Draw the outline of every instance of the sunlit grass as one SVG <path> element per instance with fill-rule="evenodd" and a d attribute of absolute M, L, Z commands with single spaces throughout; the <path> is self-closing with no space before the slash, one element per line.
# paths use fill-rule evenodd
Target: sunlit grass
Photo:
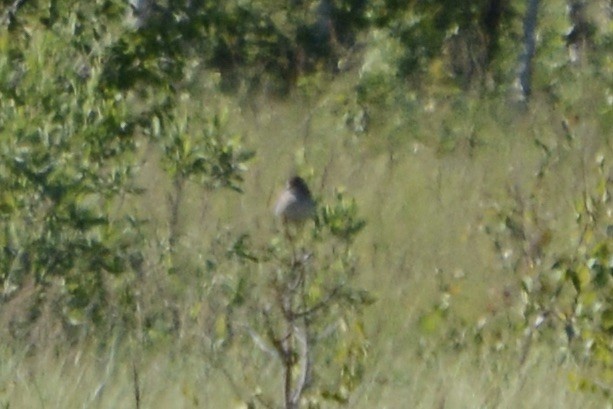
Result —
<path fill-rule="evenodd" d="M 237 363 L 226 365 L 233 368 L 231 375 L 238 384 L 233 386 L 217 367 L 213 369 L 197 345 L 186 345 L 187 350 L 173 347 L 143 353 L 108 350 L 101 351 L 90 348 L 74 348 L 69 352 L 53 353 L 49 350 L 29 357 L 19 354 L 3 355 L 1 378 L 0 402 L 6 407 L 51 408 L 86 407 L 97 408 L 136 407 L 134 367 L 137 372 L 141 407 L 152 408 L 243 407 L 253 396 L 241 382 L 243 374 Z M 397 333 L 391 334 L 376 343 L 377 350 L 373 352 L 368 373 L 361 387 L 350 397 L 350 408 L 393 408 L 404 407 L 427 408 L 517 408 L 607 408 L 605 402 L 597 396 L 576 391 L 571 381 L 579 366 L 571 361 L 562 361 L 547 349 L 538 349 L 522 366 L 505 354 L 480 355 L 450 351 L 425 356 L 415 353 L 419 349 L 406 337 L 411 328 L 400 328 Z M 278 381 L 273 363 L 271 369 L 260 372 L 258 383 L 265 389 Z"/>

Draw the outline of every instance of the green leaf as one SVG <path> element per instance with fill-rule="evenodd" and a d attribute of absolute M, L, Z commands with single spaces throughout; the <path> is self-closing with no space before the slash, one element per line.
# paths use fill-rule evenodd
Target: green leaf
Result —
<path fill-rule="evenodd" d="M 583 265 L 575 269 L 570 269 L 566 271 L 566 278 L 570 279 L 575 289 L 579 293 L 581 293 L 583 288 L 584 288 L 590 283 L 591 279 L 591 271 L 587 265 Z"/>
<path fill-rule="evenodd" d="M 602 312 L 601 317 L 601 325 L 604 331 L 610 335 L 613 335 L 613 307 L 608 308 Z"/>

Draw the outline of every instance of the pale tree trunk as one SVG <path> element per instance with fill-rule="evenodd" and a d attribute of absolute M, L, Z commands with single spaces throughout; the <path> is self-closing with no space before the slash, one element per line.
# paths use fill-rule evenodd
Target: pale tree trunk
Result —
<path fill-rule="evenodd" d="M 132 10 L 132 16 L 134 20 L 134 24 L 135 28 L 145 28 L 151 20 L 153 13 L 155 4 L 154 4 L 153 0 L 129 0 L 130 6 Z"/>
<path fill-rule="evenodd" d="M 536 45 L 536 32 L 539 0 L 527 0 L 527 7 L 524 22 L 523 48 L 520 57 L 518 75 L 516 82 L 516 87 L 521 95 L 517 96 L 523 101 L 527 101 L 531 94 L 532 88 L 532 61 L 535 53 Z"/>
<path fill-rule="evenodd" d="M 11 6 L 8 7 L 0 16 L 0 26 L 6 25 L 9 26 L 14 22 L 15 15 L 19 9 L 27 0 L 14 0 Z"/>
<path fill-rule="evenodd" d="M 572 63 L 577 63 L 583 61 L 586 53 L 592 41 L 595 30 L 593 25 L 589 20 L 587 14 L 587 4 L 585 0 L 568 0 L 567 7 L 569 20 L 571 25 L 565 36 L 566 45 L 569 53 L 569 58 Z"/>

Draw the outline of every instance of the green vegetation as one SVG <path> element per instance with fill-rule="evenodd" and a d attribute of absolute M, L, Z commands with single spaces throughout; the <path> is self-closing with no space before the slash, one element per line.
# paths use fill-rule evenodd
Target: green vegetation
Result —
<path fill-rule="evenodd" d="M 530 65 L 530 88 L 516 87 L 528 4 L 497 1 L 296 0 L 292 1 L 135 1 L 132 6 L 118 0 L 32 2 L 0 0 L 0 333 L 0 406 L 9 408 L 136 407 L 304 408 L 609 407 L 613 382 L 613 233 L 612 180 L 613 78 L 611 1 L 539 1 L 536 53 Z M 306 178 L 318 204 L 317 219 L 288 233 L 271 214 L 275 198 L 292 172 Z"/>

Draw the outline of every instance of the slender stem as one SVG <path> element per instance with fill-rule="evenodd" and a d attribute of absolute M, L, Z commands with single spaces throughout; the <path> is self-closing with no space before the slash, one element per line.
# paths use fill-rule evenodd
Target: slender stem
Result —
<path fill-rule="evenodd" d="M 136 363 L 133 359 L 132 365 L 133 375 L 133 385 L 134 389 L 135 405 L 136 409 L 140 409 L 141 405 L 140 383 L 139 378 L 139 374 L 137 368 Z"/>
<path fill-rule="evenodd" d="M 183 197 L 183 190 L 185 179 L 179 174 L 174 176 L 173 185 L 173 192 L 169 197 L 170 208 L 169 233 L 169 244 L 171 256 L 174 256 L 179 237 L 180 236 L 179 219 L 180 208 Z"/>
<path fill-rule="evenodd" d="M 285 377 L 284 381 L 285 403 L 285 409 L 293 409 L 294 407 L 292 400 L 292 361 L 291 356 L 287 356 L 284 361 L 285 371 L 284 375 Z"/>
<path fill-rule="evenodd" d="M 285 304 L 283 307 L 287 312 L 286 316 L 287 324 L 287 336 L 285 340 L 284 354 L 282 357 L 284 365 L 284 385 L 285 405 L 285 409 L 295 409 L 295 403 L 293 397 L 293 379 L 294 349 L 294 333 L 293 302 L 293 296 L 291 291 L 288 291 L 285 295 L 283 302 Z"/>

